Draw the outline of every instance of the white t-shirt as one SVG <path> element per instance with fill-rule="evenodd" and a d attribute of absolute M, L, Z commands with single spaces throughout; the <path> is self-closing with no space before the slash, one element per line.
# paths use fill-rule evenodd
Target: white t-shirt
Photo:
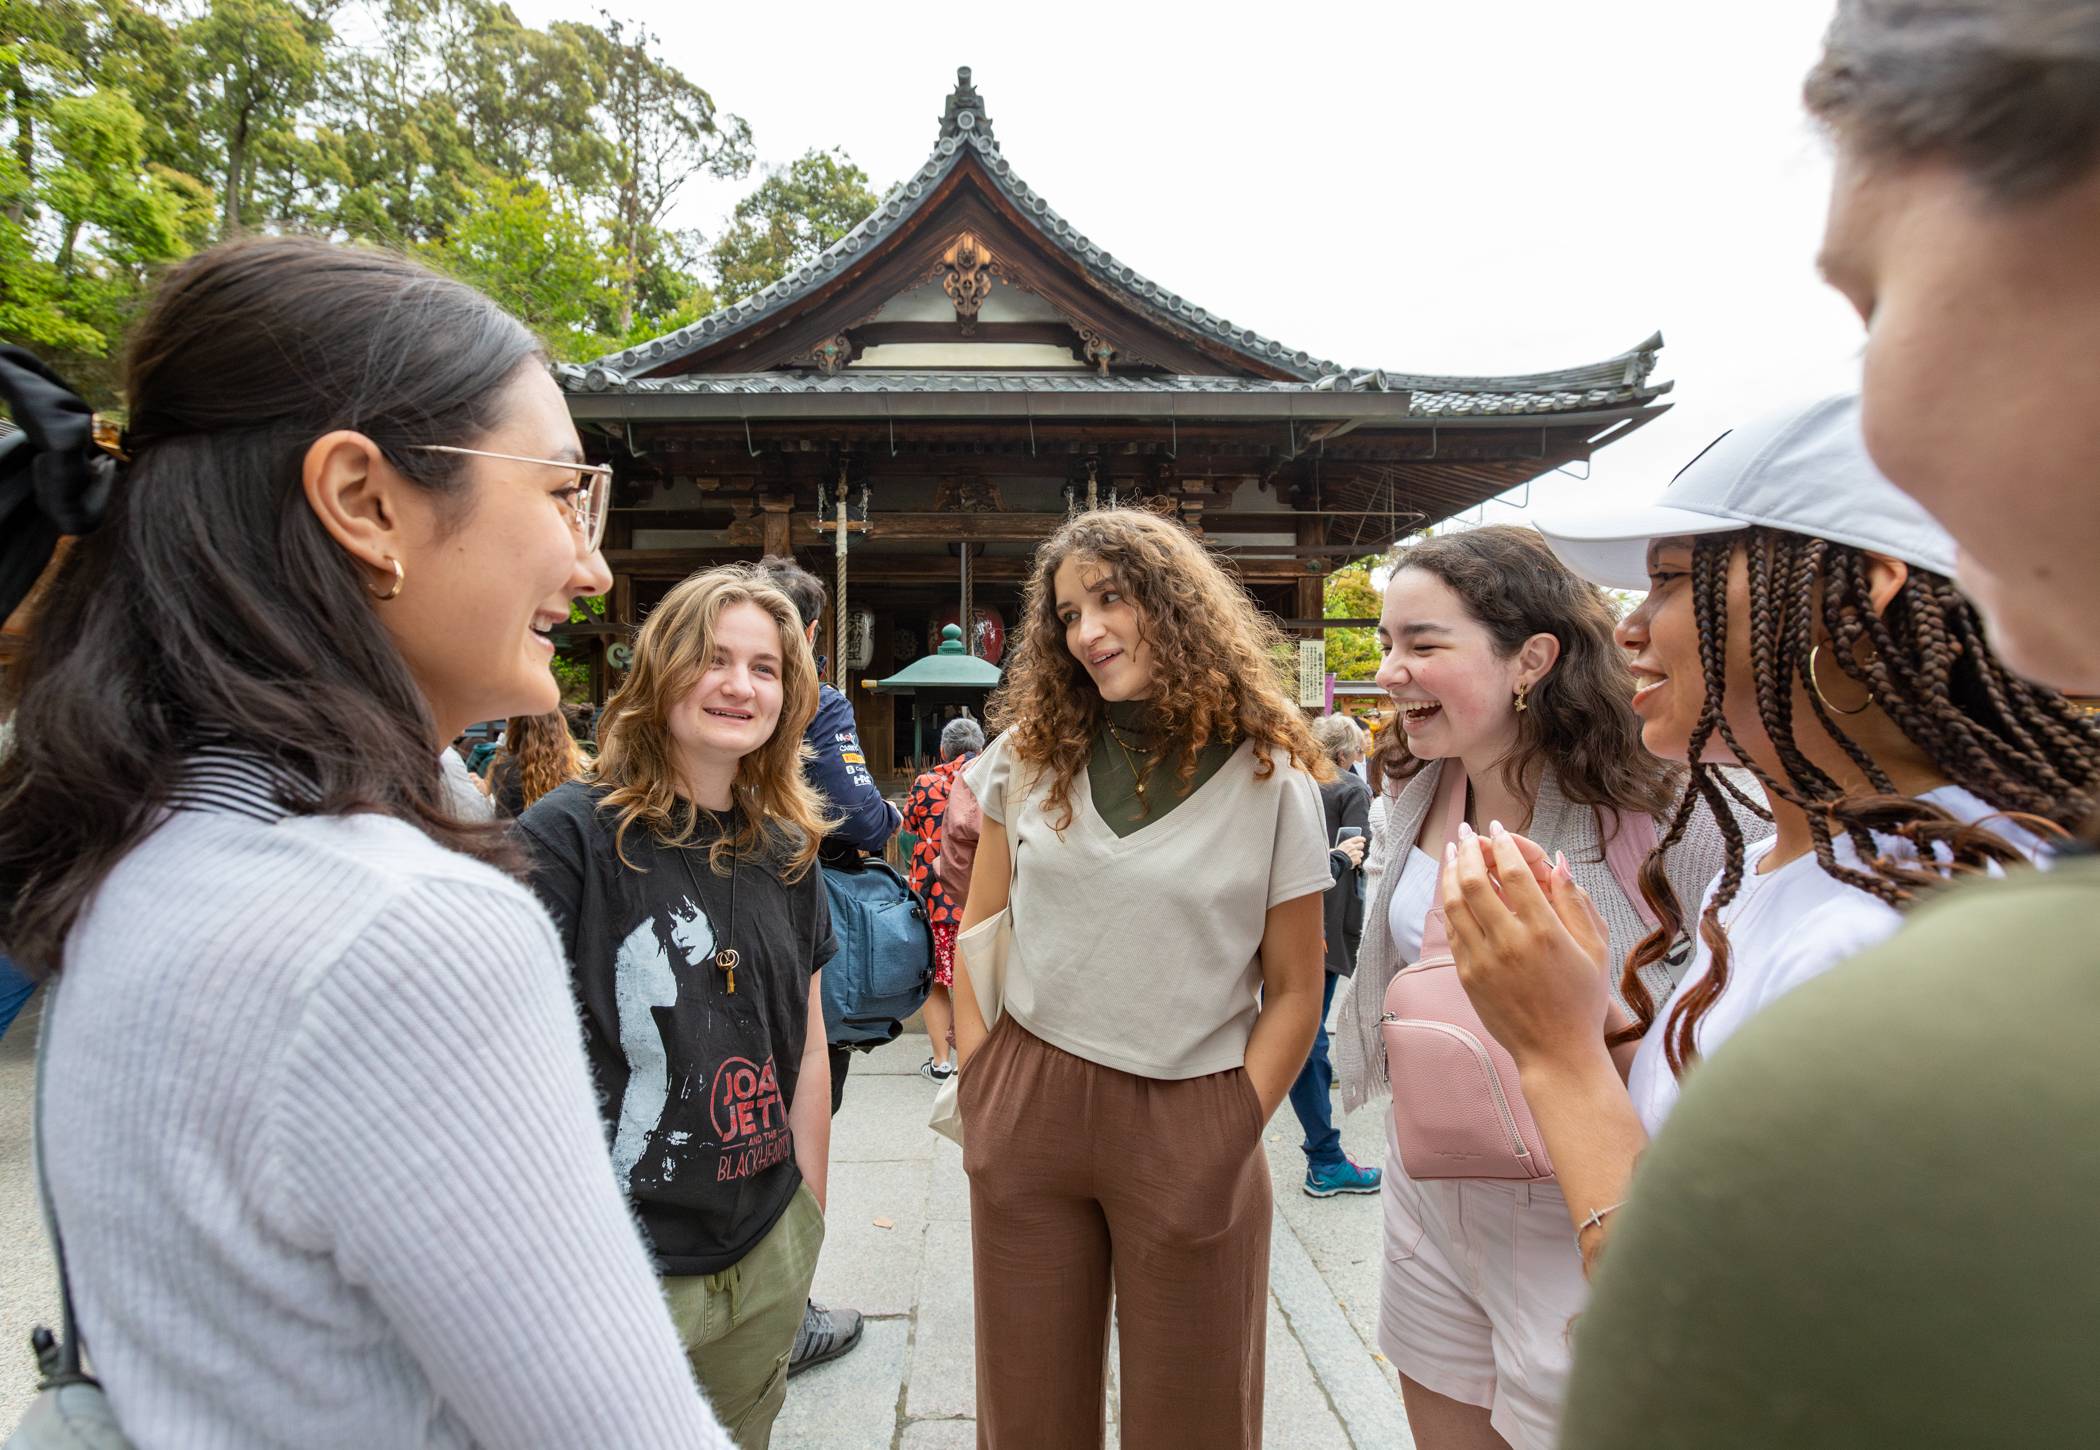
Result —
<path fill-rule="evenodd" d="M 1410 848 L 1400 867 L 1401 875 L 1394 887 L 1388 917 L 1397 962 L 1412 963 L 1419 957 L 1427 914 L 1435 907 L 1439 870 L 1437 860 L 1418 845 Z"/>
<path fill-rule="evenodd" d="M 964 776 L 987 818 L 1004 825 L 1015 871 L 1010 896 L 1013 942 L 1002 1007 L 1032 1034 L 1077 1057 L 1141 1077 L 1175 1081 L 1241 1067 L 1259 1004 L 1259 950 L 1269 908 L 1332 885 L 1321 795 L 1312 777 L 1281 756 L 1263 777 L 1249 741 L 1241 744 L 1214 775 L 1168 813 L 1120 838 L 1094 809 L 1085 768 L 1071 780 L 1071 824 L 1057 831 L 1041 807 L 1050 785 L 1045 774 L 1013 758 L 1010 735 L 1001 735 Z"/>
<path fill-rule="evenodd" d="M 1718 913 L 1730 946 L 1729 980 L 1694 1032 L 1700 1057 L 1708 1056 L 1752 1017 L 1782 995 L 1893 934 L 1903 918 L 1892 906 L 1825 873 L 1812 852 L 1764 875 L 1757 872 L 1775 842 L 1769 837 L 1746 848 L 1743 877 L 1736 897 Z M 1710 953 L 1696 930 L 1697 916 L 1690 919 L 1696 944 L 1693 959 L 1639 1045 L 1628 1075 L 1627 1089 L 1648 1133 L 1654 1136 L 1676 1103 L 1680 1086 L 1667 1061 L 1664 1033 L 1673 1007 L 1710 969 Z M 1965 789 L 1949 785 L 1920 797 L 1968 824 L 1995 815 L 1994 809 Z M 2049 848 L 2039 838 L 2008 820 L 1991 820 L 1987 828 L 2032 860 L 2043 860 Z M 1857 866 L 1857 853 L 1842 837 L 1832 844 L 1840 862 Z M 1876 837 L 1891 855 L 1908 849 L 1900 840 Z M 1718 875 L 1701 901 L 1699 917 L 1720 883 Z"/>

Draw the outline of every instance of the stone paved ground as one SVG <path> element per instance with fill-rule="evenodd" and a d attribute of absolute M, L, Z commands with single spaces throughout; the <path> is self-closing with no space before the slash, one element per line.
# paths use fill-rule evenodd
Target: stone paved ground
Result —
<path fill-rule="evenodd" d="M 914 1033 L 856 1063 L 834 1131 L 829 1237 L 816 1281 L 819 1301 L 859 1307 L 871 1320 L 861 1350 L 795 1379 L 773 1442 L 777 1450 L 943 1450 L 974 1445 L 974 1383 L 967 1186 L 958 1149 L 924 1129 L 933 1088 L 917 1074 L 927 1041 Z M 1295 1120 L 1286 1107 L 1265 1133 L 1277 1207 L 1272 1244 L 1265 1443 L 1274 1450 L 1412 1450 L 1392 1370 L 1374 1351 L 1380 1234 L 1378 1200 L 1371 1196 L 1314 1201 L 1299 1191 L 1304 1167 Z M 1361 1161 L 1377 1161 L 1384 1145 L 1378 1115 L 1363 1111 L 1344 1124 L 1345 1145 Z"/>
<path fill-rule="evenodd" d="M 829 1236 L 816 1283 L 819 1300 L 860 1308 L 870 1318 L 865 1342 L 854 1354 L 795 1379 L 773 1440 L 774 1450 L 944 1450 L 975 1445 L 971 1275 L 966 1183 L 958 1150 L 925 1128 L 933 1087 L 916 1074 L 926 1055 L 926 1038 L 913 1033 L 856 1063 L 834 1133 Z M 1380 1224 L 1375 1196 L 1313 1201 L 1298 1191 L 1303 1167 L 1294 1120 L 1286 1107 L 1265 1134 L 1277 1205 L 1272 1251 L 1265 1444 L 1273 1450 L 1412 1450 L 1392 1371 L 1374 1351 Z M 33 1389 L 27 1330 L 55 1314 L 55 1297 L 31 1180 L 28 1125 L 35 1019 L 28 1013 L 0 1044 L 0 1427 L 11 1426 Z M 1365 1111 L 1344 1124 L 1345 1143 L 1360 1161 L 1376 1161 L 1382 1148 L 1378 1115 Z"/>

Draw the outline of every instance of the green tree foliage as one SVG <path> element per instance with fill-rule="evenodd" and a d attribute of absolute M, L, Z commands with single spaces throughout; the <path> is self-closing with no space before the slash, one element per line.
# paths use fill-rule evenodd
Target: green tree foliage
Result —
<path fill-rule="evenodd" d="M 492 178 L 482 192 L 475 195 L 445 236 L 420 248 L 428 260 L 484 291 L 535 329 L 560 361 L 597 355 L 603 341 L 598 329 L 612 302 L 603 255 L 585 218 L 534 181 L 510 182 Z"/>
<path fill-rule="evenodd" d="M 775 282 L 822 253 L 866 218 L 879 202 L 866 174 L 840 148 L 829 151 L 811 150 L 784 168 L 770 171 L 761 185 L 736 205 L 730 227 L 711 250 L 719 297 L 724 304 L 735 302 Z"/>
<path fill-rule="evenodd" d="M 746 175 L 752 163 L 750 128 L 739 116 L 719 114 L 709 93 L 650 54 L 658 38 L 644 27 L 629 28 L 607 15 L 602 29 L 564 25 L 592 54 L 604 87 L 600 99 L 612 154 L 606 176 L 611 252 L 615 261 L 616 333 L 631 330 L 647 276 L 668 236 L 661 224 L 678 193 L 692 176 L 704 172 L 720 177 Z"/>
<path fill-rule="evenodd" d="M 216 238 L 244 231 L 296 230 L 404 248 L 492 293 L 543 333 L 555 358 L 581 359 L 657 336 L 713 311 L 720 250 L 674 222 L 675 205 L 692 176 L 745 176 L 754 162 L 750 128 L 671 62 L 649 30 L 611 17 L 525 26 L 502 0 L 0 0 L 0 339 L 34 347 L 106 405 L 114 401 L 112 363 L 157 269 Z M 735 275 L 775 277 L 848 229 L 875 204 L 864 174 L 840 153 L 814 153 L 765 181 L 763 201 L 738 207 L 736 222 L 749 230 Z"/>
<path fill-rule="evenodd" d="M 1382 561 L 1375 557 L 1355 561 L 1329 575 L 1324 584 L 1324 618 L 1378 618 L 1383 606 L 1382 594 L 1371 578 L 1371 571 Z M 1356 627 L 1325 629 L 1328 670 L 1342 681 L 1369 681 L 1375 674 L 1381 660 L 1373 628 Z"/>

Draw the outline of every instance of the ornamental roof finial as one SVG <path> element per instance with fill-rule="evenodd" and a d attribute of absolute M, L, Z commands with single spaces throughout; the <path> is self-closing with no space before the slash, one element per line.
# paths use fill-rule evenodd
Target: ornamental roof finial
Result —
<path fill-rule="evenodd" d="M 972 83 L 972 72 L 968 66 L 958 67 L 956 88 L 948 95 L 941 123 L 940 137 L 980 135 L 987 141 L 993 141 L 992 123 L 984 109 L 982 99 Z"/>

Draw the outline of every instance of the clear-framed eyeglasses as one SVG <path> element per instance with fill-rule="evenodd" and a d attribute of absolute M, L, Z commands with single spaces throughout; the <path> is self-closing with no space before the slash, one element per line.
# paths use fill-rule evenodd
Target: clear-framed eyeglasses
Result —
<path fill-rule="evenodd" d="M 573 524 L 581 536 L 585 553 L 595 552 L 602 543 L 609 514 L 612 485 L 612 467 L 605 465 L 539 458 L 447 445 L 417 445 L 415 450 L 486 458 L 545 466 L 575 475 L 574 492 L 569 501 Z"/>

